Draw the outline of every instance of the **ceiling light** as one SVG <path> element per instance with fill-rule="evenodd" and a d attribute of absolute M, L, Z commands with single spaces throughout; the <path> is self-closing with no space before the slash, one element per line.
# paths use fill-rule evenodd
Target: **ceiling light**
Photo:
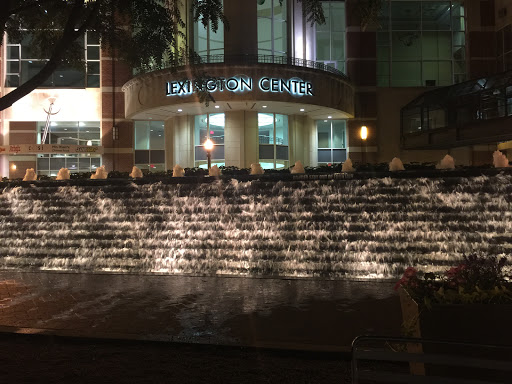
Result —
<path fill-rule="evenodd" d="M 263 105 L 262 108 L 267 108 L 267 106 L 265 105 Z"/>
<path fill-rule="evenodd" d="M 176 110 L 179 112 L 180 112 L 184 111 L 181 109 Z"/>
<path fill-rule="evenodd" d="M 217 105 L 216 104 L 215 108 L 218 109 L 221 107 Z"/>
<path fill-rule="evenodd" d="M 331 119 L 332 117 L 333 116 L 328 116 L 328 119 Z"/>
<path fill-rule="evenodd" d="M 306 109 L 302 108 L 301 107 L 300 112 L 304 112 L 305 110 Z"/>

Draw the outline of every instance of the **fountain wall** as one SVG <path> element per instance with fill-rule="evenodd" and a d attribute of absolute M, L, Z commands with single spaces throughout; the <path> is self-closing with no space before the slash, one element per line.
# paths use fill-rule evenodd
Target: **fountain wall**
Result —
<path fill-rule="evenodd" d="M 67 183 L 54 182 L 4 186 L 0 196 L 0 268 L 18 270 L 58 270 L 62 271 L 269 276 L 352 278 L 395 278 L 409 265 L 432 271 L 444 270 L 466 254 L 512 256 L 512 174 L 499 174 L 490 176 L 400 179 L 387 177 L 362 180 L 273 181 L 257 180 L 248 181 L 222 180 L 209 183 L 146 183 L 142 181 Z"/>

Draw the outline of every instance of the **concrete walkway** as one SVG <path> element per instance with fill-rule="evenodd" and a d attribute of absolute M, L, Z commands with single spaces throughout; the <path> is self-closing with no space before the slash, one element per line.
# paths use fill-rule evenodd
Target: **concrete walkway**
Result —
<path fill-rule="evenodd" d="M 228 277 L 97 274 L 80 274 L 45 272 L 4 272 L 0 273 L 0 332 L 39 333 L 81 337 L 168 341 L 177 342 L 307 350 L 312 351 L 348 351 L 353 338 L 359 334 L 399 335 L 401 318 L 398 296 L 392 289 L 394 282 L 296 279 Z"/>

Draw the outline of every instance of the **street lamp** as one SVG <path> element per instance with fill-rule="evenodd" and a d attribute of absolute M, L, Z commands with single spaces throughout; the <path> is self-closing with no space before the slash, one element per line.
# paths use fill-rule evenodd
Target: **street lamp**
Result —
<path fill-rule="evenodd" d="M 205 149 L 207 154 L 208 166 L 208 170 L 210 170 L 211 166 L 211 153 L 213 149 L 214 145 L 213 141 L 211 139 L 207 139 L 204 143 L 203 145 Z"/>
<path fill-rule="evenodd" d="M 366 126 L 362 126 L 360 132 L 360 138 L 361 136 L 362 143 L 362 145 L 364 141 L 364 147 L 363 145 L 361 146 L 362 154 L 362 162 L 364 165 L 365 161 L 366 144 L 366 140 L 368 136 L 368 130 Z"/>

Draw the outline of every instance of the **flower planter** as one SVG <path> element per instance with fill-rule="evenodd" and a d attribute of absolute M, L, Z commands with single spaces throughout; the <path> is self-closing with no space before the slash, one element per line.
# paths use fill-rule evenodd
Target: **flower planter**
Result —
<path fill-rule="evenodd" d="M 512 346 L 512 305 L 506 304 L 452 304 L 434 305 L 428 309 L 416 302 L 404 288 L 399 289 L 403 320 L 404 336 L 434 340 L 495 345 Z M 463 368 L 463 375 L 453 369 L 440 366 L 432 366 L 415 363 L 411 363 L 411 373 L 416 374 L 474 377 L 482 373 L 477 370 Z M 481 351 L 471 351 L 467 348 L 413 345 L 409 345 L 408 352 L 414 353 L 448 353 L 468 356 L 481 357 Z M 501 351 L 497 355 L 486 354 L 491 359 L 512 361 L 512 355 L 507 356 Z"/>

